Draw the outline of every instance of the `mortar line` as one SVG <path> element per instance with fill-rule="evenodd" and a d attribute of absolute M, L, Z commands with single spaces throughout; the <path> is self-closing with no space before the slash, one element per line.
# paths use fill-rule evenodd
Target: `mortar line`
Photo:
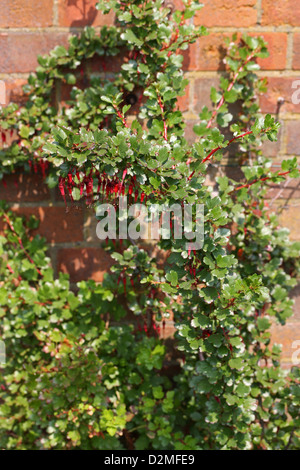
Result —
<path fill-rule="evenodd" d="M 59 25 L 58 10 L 58 4 L 59 0 L 54 0 L 53 5 L 53 26 L 57 27 Z"/>
<path fill-rule="evenodd" d="M 286 68 L 287 70 L 291 70 L 292 69 L 293 57 L 293 33 L 288 33 L 287 48 L 287 57 Z"/>
<path fill-rule="evenodd" d="M 260 25 L 261 25 L 262 15 L 263 11 L 262 6 L 262 0 L 257 0 L 256 8 L 257 10 L 257 24 Z"/>

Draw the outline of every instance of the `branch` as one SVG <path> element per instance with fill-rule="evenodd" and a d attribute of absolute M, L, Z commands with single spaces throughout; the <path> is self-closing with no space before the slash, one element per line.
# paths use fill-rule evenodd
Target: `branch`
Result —
<path fill-rule="evenodd" d="M 246 60 L 242 64 L 239 68 L 237 72 L 235 74 L 231 82 L 226 90 L 223 94 L 222 97 L 212 115 L 206 127 L 208 129 L 210 128 L 215 117 L 218 111 L 221 107 L 225 101 L 225 92 L 230 92 L 233 87 L 239 75 L 243 70 L 244 68 L 251 60 L 255 55 L 258 50 L 258 49 L 254 51 L 253 51 Z"/>
<path fill-rule="evenodd" d="M 284 176 L 290 173 L 292 171 L 290 170 L 288 171 L 279 173 L 276 175 L 274 172 L 274 176 L 262 177 L 264 178 L 259 178 L 251 182 L 252 183 L 247 183 L 236 188 L 229 193 L 230 194 L 235 191 L 245 188 L 247 188 L 251 186 L 256 183 L 261 181 L 262 182 L 271 179 L 275 176 L 280 176 Z"/>
<path fill-rule="evenodd" d="M 179 27 L 184 24 L 184 21 L 185 9 L 182 13 L 180 23 L 177 27 L 173 39 L 170 40 L 169 44 L 165 44 L 161 49 L 160 51 L 163 51 L 169 49 L 177 40 L 179 36 Z"/>
<path fill-rule="evenodd" d="M 230 140 L 225 148 L 231 144 L 233 142 L 247 135 L 249 135 L 253 134 L 253 131 L 248 131 L 240 135 L 235 137 Z M 209 155 L 202 160 L 202 164 L 203 163 L 210 159 L 214 154 L 215 153 L 223 147 L 217 147 L 211 151 Z M 268 130 L 264 131 L 267 132 L 267 131 Z"/>
<path fill-rule="evenodd" d="M 35 268 L 39 275 L 42 275 L 41 271 L 39 269 L 36 265 L 32 258 L 30 256 L 25 249 L 21 239 L 18 235 L 14 228 L 12 223 L 9 218 L 5 213 L 4 216 L 4 217 L 7 223 L 11 230 L 16 236 L 18 240 L 19 244 L 21 248 L 24 252 L 29 261 L 33 264 Z"/>
<path fill-rule="evenodd" d="M 205 163 L 207 161 L 219 150 L 223 148 L 227 148 L 231 143 L 239 139 L 244 137 L 244 136 L 253 134 L 253 131 L 248 131 L 244 133 L 235 137 L 228 141 L 228 145 L 227 143 L 226 147 L 220 147 L 220 146 L 214 149 L 203 159 L 201 163 Z M 191 174 L 188 179 L 190 180 L 193 176 L 195 172 L 195 169 Z M 262 130 L 261 133 L 266 132 L 271 129 L 265 129 L 267 130 Z"/>
<path fill-rule="evenodd" d="M 126 122 L 126 120 L 124 116 L 115 104 L 113 104 L 113 106 L 116 111 L 118 116 L 122 122 L 125 127 L 128 128 L 128 126 Z"/>
<path fill-rule="evenodd" d="M 162 117 L 164 128 L 163 136 L 166 141 L 167 141 L 167 126 L 166 122 L 164 118 L 164 107 L 161 100 L 159 93 L 158 96 L 158 100 L 159 106 L 161 110 Z"/>

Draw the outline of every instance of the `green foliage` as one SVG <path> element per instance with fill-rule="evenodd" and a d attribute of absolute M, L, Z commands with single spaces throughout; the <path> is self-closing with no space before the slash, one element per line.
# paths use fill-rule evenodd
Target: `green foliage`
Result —
<path fill-rule="evenodd" d="M 255 59 L 268 56 L 263 38 L 234 37 L 227 43 L 226 72 L 220 81 L 220 89 L 211 88 L 213 110 L 203 107 L 194 130 L 198 140 L 190 146 L 184 138 L 184 119 L 177 107 L 177 97 L 184 95 L 187 83 L 182 70 L 182 50 L 206 32 L 204 28 L 195 29 L 189 20 L 201 5 L 186 1 L 183 12 L 171 12 L 161 1 L 120 3 L 112 0 L 98 3 L 105 14 L 113 7 L 117 15 L 118 27 L 101 29 L 100 37 L 89 27 L 80 38 L 71 37 L 68 51 L 60 46 L 39 61 L 40 67 L 28 81 L 29 100 L 25 107 L 9 106 L 2 111 L 0 124 L 3 130 L 15 129 L 21 141 L 1 150 L 2 174 L 30 161 L 49 166 L 48 184 L 58 185 L 65 202 L 83 199 L 96 208 L 105 200 L 118 208 L 118 194 L 146 204 L 198 203 L 204 205 L 204 242 L 202 250 L 186 249 L 186 239 L 160 239 L 156 247 L 169 257 L 163 264 L 139 245 L 132 245 L 131 241 L 108 243 L 107 248 L 116 263 L 100 286 L 89 280 L 79 283 L 76 295 L 71 291 L 67 277 L 62 275 L 55 280 L 45 253 L 46 245 L 38 237 L 30 238 L 20 218 L 16 218 L 3 207 L 2 217 L 10 220 L 8 231 L 1 241 L 2 250 L 0 303 L 2 323 L 1 334 L 7 346 L 8 360 L 4 372 L 0 411 L 3 430 L 0 441 L 3 448 L 162 449 L 295 449 L 299 447 L 299 370 L 283 371 L 280 367 L 280 349 L 278 345 L 270 346 L 270 327 L 272 322 L 283 324 L 292 314 L 292 301 L 287 296 L 299 273 L 299 243 L 290 243 L 287 230 L 279 228 L 276 216 L 270 213 L 264 200 L 268 182 L 280 183 L 286 175 L 298 177 L 296 158 L 284 161 L 280 170 L 272 171 L 272 162 L 263 157 L 260 147 L 263 140 L 275 141 L 279 125 L 271 115 L 261 116 L 256 96 L 266 90 L 266 82 L 255 75 L 258 66 Z M 92 78 L 86 89 L 73 88 L 68 106 L 51 106 L 53 86 L 59 81 L 74 85 L 86 60 L 95 56 L 113 55 L 128 48 L 120 73 L 108 78 Z M 237 161 L 244 176 L 242 184 L 220 174 L 214 189 L 204 184 L 210 165 L 217 165 L 234 143 Z M 166 320 L 172 316 L 177 331 L 170 351 L 162 338 Z M 127 98 L 138 90 L 142 90 L 137 117 L 132 121 Z M 172 355 L 177 358 L 176 372 L 171 374 L 166 361 Z"/>
<path fill-rule="evenodd" d="M 92 281 L 81 281 L 76 294 L 71 291 L 67 276 L 60 274 L 58 279 L 54 279 L 46 253 L 46 243 L 38 236 L 30 237 L 29 227 L 34 223 L 32 219 L 26 226 L 20 217 L 16 217 L 3 206 L 0 215 L 2 220 L 11 222 L 8 230 L 0 240 L 2 258 L 0 272 L 1 285 L 0 292 L 1 337 L 6 343 L 7 363 L 2 372 L 0 400 L 1 435 L 0 442 L 1 448 L 36 449 L 44 448 L 68 449 L 72 448 L 99 449 L 123 448 L 125 443 L 121 438 L 125 428 L 132 429 L 146 426 L 145 421 L 153 427 L 150 440 L 145 436 L 139 439 L 139 448 L 151 441 L 156 448 L 168 447 L 170 440 L 163 436 L 163 429 L 168 427 L 168 435 L 176 430 L 181 435 L 178 416 L 169 423 L 168 415 L 175 405 L 180 406 L 179 391 L 171 391 L 171 381 L 160 373 L 166 350 L 157 338 L 146 335 L 144 328 L 133 332 L 133 326 L 123 324 L 106 327 L 115 310 L 120 313 L 118 293 L 110 287 L 116 285 L 114 278 L 107 277 L 103 285 L 98 286 Z M 152 423 L 154 408 L 157 416 Z"/>

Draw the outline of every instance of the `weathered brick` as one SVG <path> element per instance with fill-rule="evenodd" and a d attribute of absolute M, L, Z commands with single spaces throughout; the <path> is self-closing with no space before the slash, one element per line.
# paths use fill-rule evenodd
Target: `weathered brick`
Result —
<path fill-rule="evenodd" d="M 270 25 L 274 26 L 283 25 L 300 26 L 300 5 L 299 0 L 262 0 L 262 25 Z"/>
<path fill-rule="evenodd" d="M 55 33 L 43 32 L 39 33 L 33 32 L 9 32 L 7 33 L 0 33 L 0 48 L 1 52 L 0 73 L 7 73 L 16 72 L 25 73 L 34 71 L 37 65 L 37 56 L 46 54 L 57 45 L 67 45 L 67 33 Z"/>
<path fill-rule="evenodd" d="M 223 171 L 226 176 L 232 179 L 237 182 L 244 181 L 244 175 L 240 167 L 236 164 L 237 162 L 232 163 L 232 165 L 229 161 L 224 168 L 223 166 Z"/>
<path fill-rule="evenodd" d="M 222 0 L 211 0 L 208 2 L 204 2 L 205 4 L 203 8 L 196 15 L 194 20 L 196 25 L 202 25 L 208 27 L 232 26 L 239 27 L 247 27 L 256 25 L 257 19 L 256 0 L 235 0 L 234 3 Z"/>
<path fill-rule="evenodd" d="M 50 199 L 50 194 L 47 185 L 43 183 L 41 175 L 29 174 L 18 174 L 12 175 L 5 176 L 3 180 L 0 183 L 0 199 L 3 199 L 9 202 L 36 202 L 45 201 Z"/>
<path fill-rule="evenodd" d="M 300 225 L 300 204 L 299 199 L 297 202 L 287 198 L 287 206 L 281 209 L 279 213 L 279 221 L 282 225 L 290 230 L 290 239 L 300 241 L 300 233 L 299 229 Z M 299 195 L 300 189 L 300 185 L 298 180 L 297 189 Z"/>
<path fill-rule="evenodd" d="M 199 113 L 204 105 L 205 106 L 212 110 L 212 104 L 210 99 L 210 95 L 211 87 L 215 87 L 218 91 L 219 87 L 219 77 L 215 77 L 211 78 L 200 78 L 195 80 L 194 85 L 194 112 Z"/>
<path fill-rule="evenodd" d="M 300 125 L 300 121 L 294 120 L 296 121 L 290 121 L 286 122 L 287 147 L 287 153 L 290 155 L 300 155 L 299 133 Z"/>
<path fill-rule="evenodd" d="M 95 0 L 79 0 L 71 1 L 59 0 L 58 12 L 59 24 L 60 26 L 69 27 L 80 27 L 90 25 L 97 26 L 112 25 L 114 22 L 114 13 L 112 12 L 106 15 L 96 9 L 96 4 L 99 3 Z"/>
<path fill-rule="evenodd" d="M 225 69 L 224 60 L 226 53 L 226 49 L 224 39 L 231 35 L 222 33 L 212 33 L 208 36 L 200 37 L 195 43 L 190 46 L 188 50 L 183 52 L 184 59 L 183 66 L 184 70 L 199 70 L 208 71 L 223 70 Z M 255 36 L 261 36 L 267 41 L 270 54 L 268 58 L 262 59 L 258 59 L 259 64 L 263 70 L 282 70 L 286 68 L 287 42 L 287 34 L 280 32 L 261 33 L 259 32 L 251 32 L 250 35 Z"/>
<path fill-rule="evenodd" d="M 7 79 L 9 80 L 5 80 L 6 98 L 6 104 L 8 104 L 12 102 L 20 104 L 24 104 L 26 102 L 27 98 L 26 94 L 24 94 L 22 86 L 23 87 L 27 82 L 27 80 L 23 79 Z"/>
<path fill-rule="evenodd" d="M 271 142 L 268 140 L 266 141 L 264 141 L 260 149 L 261 149 L 262 152 L 264 156 L 269 158 L 271 157 L 273 158 L 278 156 L 280 152 L 280 140 L 279 140 L 276 142 Z"/>
<path fill-rule="evenodd" d="M 290 201 L 294 199 L 300 198 L 300 185 L 298 179 L 292 179 L 287 177 L 282 183 L 278 184 L 273 183 L 269 183 L 269 188 L 267 192 L 266 197 L 268 199 L 278 198 L 278 200 L 285 200 Z M 279 167 L 271 169 L 273 171 L 278 171 Z"/>
<path fill-rule="evenodd" d="M 183 51 L 180 51 L 180 54 L 184 57 L 182 66 L 184 71 L 188 70 L 190 71 L 197 70 L 198 67 L 197 62 L 198 53 L 197 48 L 197 41 L 189 46 L 189 48 Z"/>
<path fill-rule="evenodd" d="M 282 200 L 291 201 L 294 199 L 300 199 L 300 183 L 298 179 L 293 178 L 289 178 L 289 175 L 286 175 L 284 180 L 280 184 L 276 184 L 268 181 L 268 190 L 266 196 L 267 199 L 275 199 L 279 201 L 277 206 L 275 200 L 271 208 L 273 210 L 279 214 L 281 213 L 280 208 L 282 205 Z M 275 172 L 281 169 L 281 162 L 275 160 L 272 166 L 271 171 Z"/>
<path fill-rule="evenodd" d="M 290 320 L 286 325 L 282 326 L 276 325 L 272 325 L 271 331 L 272 335 L 272 344 L 276 343 L 282 345 L 282 350 L 281 363 L 283 367 L 289 367 L 297 364 L 293 364 L 293 354 L 298 350 L 300 350 L 300 346 L 295 343 L 300 340 L 299 332 L 300 330 L 300 323 Z M 298 360 L 300 360 L 300 351 L 298 355 Z"/>
<path fill-rule="evenodd" d="M 294 306 L 293 311 L 294 309 L 294 315 L 292 318 L 292 320 L 300 321 L 300 282 L 296 287 L 292 289 L 289 296 L 294 302 Z"/>
<path fill-rule="evenodd" d="M 224 70 L 225 66 L 223 60 L 225 56 L 225 52 L 224 41 L 225 35 L 221 33 L 215 33 L 208 36 L 201 37 L 193 44 L 189 47 L 188 51 L 184 51 L 184 68 L 190 70 L 201 70 L 205 71 Z"/>
<path fill-rule="evenodd" d="M 295 77 L 268 77 L 268 88 L 267 92 L 259 96 L 262 112 L 276 114 L 278 109 L 278 98 L 284 98 L 284 102 L 282 106 L 280 106 L 280 115 L 288 112 L 291 113 L 300 113 L 300 104 L 293 103 L 292 97 L 296 90 L 293 86 L 294 82 L 296 81 Z M 298 89 L 300 89 L 300 79 L 299 81 Z M 298 91 L 298 99 L 300 99 L 300 94 Z"/>
<path fill-rule="evenodd" d="M 52 25 L 53 9 L 53 0 L 0 0 L 0 9 L 1 13 L 0 20 L 0 27 L 3 28 L 40 27 L 48 27 Z"/>
<path fill-rule="evenodd" d="M 77 282 L 81 280 L 92 279 L 98 282 L 102 282 L 104 274 L 107 272 L 113 263 L 113 261 L 107 252 L 100 247 L 98 248 L 79 248 L 59 249 L 57 257 L 58 269 L 60 271 L 69 273 L 72 282 Z"/>
<path fill-rule="evenodd" d="M 196 135 L 193 131 L 193 127 L 199 122 L 196 120 L 186 120 L 185 123 L 186 124 L 185 131 L 185 138 L 189 143 L 193 143 L 195 140 L 197 136 Z"/>
<path fill-rule="evenodd" d="M 189 85 L 185 88 L 185 94 L 182 96 L 178 97 L 178 101 L 177 101 L 180 111 L 183 112 L 188 111 L 189 107 L 190 88 Z"/>
<path fill-rule="evenodd" d="M 64 207 L 23 207 L 21 206 L 13 209 L 16 213 L 27 216 L 34 215 L 39 219 L 40 223 L 39 227 L 35 232 L 46 238 L 49 243 L 79 242 L 83 240 L 83 212 L 74 209 L 67 212 Z"/>
<path fill-rule="evenodd" d="M 293 44 L 293 65 L 292 65 L 294 70 L 299 70 L 300 68 L 300 33 L 296 33 L 295 35 L 294 33 Z"/>
<path fill-rule="evenodd" d="M 263 70 L 284 70 L 286 67 L 287 45 L 287 33 L 277 32 L 259 33 L 251 33 L 251 35 L 256 36 L 262 36 L 268 44 L 268 50 L 270 54 L 268 58 L 258 59 L 259 64 Z"/>

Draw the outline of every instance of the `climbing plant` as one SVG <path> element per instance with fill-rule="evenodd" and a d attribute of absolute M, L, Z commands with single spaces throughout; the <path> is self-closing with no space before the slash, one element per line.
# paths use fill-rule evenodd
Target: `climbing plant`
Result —
<path fill-rule="evenodd" d="M 173 11 L 159 1 L 100 2 L 98 6 L 104 14 L 114 9 L 118 27 L 103 28 L 99 36 L 89 27 L 80 37 L 72 36 L 68 50 L 59 45 L 46 57 L 40 58 L 37 72 L 28 79 L 28 103 L 21 108 L 13 104 L 3 109 L 0 122 L 4 147 L 1 151 L 2 175 L 23 167 L 41 172 L 50 186 L 58 185 L 66 206 L 71 207 L 81 199 L 97 210 L 105 201 L 120 213 L 119 196 L 127 196 L 128 202 L 146 205 L 203 204 L 203 248 L 195 250 L 188 247 L 188 237 L 174 238 L 175 216 L 170 221 L 171 237 L 157 241 L 156 246 L 165 256 L 165 262 L 158 264 L 153 251 L 130 239 L 109 241 L 106 248 L 116 262 L 101 286 L 86 280 L 78 284 L 78 293 L 72 293 L 65 275 L 55 281 L 45 253 L 45 245 L 39 238 L 29 239 L 20 219 L 1 209 L 9 230 L 1 240 L 3 253 L 1 299 L 2 334 L 10 352 L 4 372 L 0 411 L 4 429 L 2 445 L 9 448 L 188 449 L 296 449 L 299 445 L 299 398 L 298 369 L 287 372 L 280 368 L 280 347 L 270 344 L 270 322 L 284 323 L 292 314 L 292 303 L 287 294 L 296 283 L 300 245 L 289 241 L 287 229 L 280 228 L 264 199 L 270 182 L 278 185 L 288 174 L 292 179 L 299 176 L 296 159 L 284 160 L 278 170 L 263 156 L 261 145 L 264 140 L 276 141 L 279 125 L 271 115 L 261 116 L 256 96 L 266 91 L 266 82 L 256 76 L 257 60 L 268 55 L 263 38 L 234 36 L 227 44 L 226 69 L 220 80 L 220 87 L 211 89 L 212 110 L 203 106 L 194 129 L 196 140 L 192 145 L 186 141 L 184 117 L 178 108 L 178 96 L 183 96 L 188 82 L 182 70 L 183 55 L 190 45 L 206 33 L 204 28 L 194 28 L 191 20 L 200 4 L 185 0 L 182 11 Z M 90 58 L 118 55 L 124 60 L 119 72 L 108 75 L 104 59 L 100 76 L 89 75 Z M 219 163 L 228 153 L 240 167 L 241 181 L 235 181 L 226 175 Z M 171 350 L 166 348 L 164 333 L 166 321 L 173 318 L 176 330 Z M 57 94 L 65 83 L 73 87 L 65 106 L 58 103 Z M 214 187 L 204 184 L 213 165 L 220 170 Z M 171 354 L 176 362 L 175 372 L 167 361 Z"/>

